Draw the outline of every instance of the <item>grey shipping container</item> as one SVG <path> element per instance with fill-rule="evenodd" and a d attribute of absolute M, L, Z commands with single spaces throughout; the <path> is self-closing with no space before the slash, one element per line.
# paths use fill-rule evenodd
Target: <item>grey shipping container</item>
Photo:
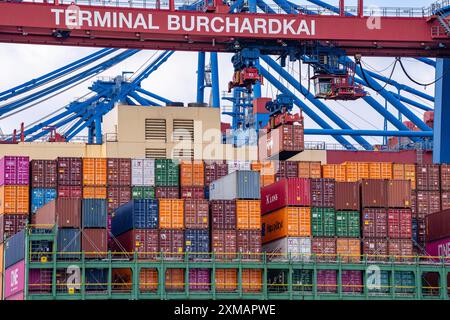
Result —
<path fill-rule="evenodd" d="M 82 224 L 83 228 L 107 228 L 107 204 L 105 199 L 82 199 Z"/>
<path fill-rule="evenodd" d="M 235 171 L 211 183 L 209 196 L 211 200 L 222 200 L 245 199 L 260 199 L 260 179 L 259 172 L 251 171 Z"/>
<path fill-rule="evenodd" d="M 25 259 L 25 230 L 22 230 L 5 241 L 4 246 L 4 260 L 5 270 L 11 266 Z"/>

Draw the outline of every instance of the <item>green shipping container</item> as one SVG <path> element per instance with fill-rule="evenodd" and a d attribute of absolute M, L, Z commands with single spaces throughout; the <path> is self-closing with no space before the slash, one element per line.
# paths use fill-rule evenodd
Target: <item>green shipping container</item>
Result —
<path fill-rule="evenodd" d="M 336 211 L 336 236 L 346 238 L 360 238 L 360 213 L 356 211 Z"/>
<path fill-rule="evenodd" d="M 179 163 L 177 160 L 165 159 L 155 159 L 155 186 L 179 186 Z"/>
<path fill-rule="evenodd" d="M 154 187 L 140 186 L 136 186 L 132 188 L 132 199 L 140 200 L 145 199 L 154 199 L 155 197 L 155 192 Z"/>
<path fill-rule="evenodd" d="M 332 237 L 336 236 L 336 220 L 335 213 L 334 209 L 330 208 L 311 208 L 311 215 L 312 233 L 313 237 Z"/>

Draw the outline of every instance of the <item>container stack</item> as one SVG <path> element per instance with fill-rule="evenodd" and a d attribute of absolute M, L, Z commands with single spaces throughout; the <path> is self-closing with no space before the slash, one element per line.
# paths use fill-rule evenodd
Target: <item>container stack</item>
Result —
<path fill-rule="evenodd" d="M 108 232 L 107 180 L 107 160 L 104 158 L 83 158 L 83 188 L 82 211 L 82 225 L 81 248 L 84 253 L 86 258 L 91 259 L 98 259 L 106 257 L 107 252 Z"/>
<path fill-rule="evenodd" d="M 205 170 L 203 161 L 180 161 L 180 177 L 181 199 L 205 199 Z"/>
<path fill-rule="evenodd" d="M 155 159 L 155 197 L 158 199 L 177 199 L 180 197 L 179 178 L 179 164 L 177 160 L 165 159 Z"/>
<path fill-rule="evenodd" d="M 29 158 L 20 156 L 5 156 L 0 161 L 0 243 L 22 230 L 28 221 L 29 209 Z"/>
<path fill-rule="evenodd" d="M 54 160 L 32 160 L 30 163 L 31 196 L 31 212 L 33 215 L 36 211 L 47 203 L 55 199 L 57 195 L 57 162 Z"/>
<path fill-rule="evenodd" d="M 155 159 L 131 159 L 131 173 L 132 199 L 155 199 Z"/>
<path fill-rule="evenodd" d="M 8 238 L 5 242 L 0 245 L 0 252 L 2 255 L 0 259 L 2 271 L 2 279 L 0 278 L 4 282 L 2 287 L 4 289 L 0 291 L 0 299 L 7 300 L 24 300 L 25 284 L 25 240 L 26 242 L 25 229 Z"/>
<path fill-rule="evenodd" d="M 212 250 L 217 260 L 231 260 L 236 258 L 237 252 L 242 260 L 261 260 L 261 212 L 260 189 L 260 177 L 258 172 L 246 170 L 244 171 L 235 171 L 211 183 L 210 187 L 211 225 L 211 238 Z M 237 285 L 237 269 L 217 269 L 215 275 L 217 291 L 236 291 Z M 244 292 L 257 292 L 261 290 L 262 284 L 262 270 L 244 269 L 242 273 L 242 288 Z"/>

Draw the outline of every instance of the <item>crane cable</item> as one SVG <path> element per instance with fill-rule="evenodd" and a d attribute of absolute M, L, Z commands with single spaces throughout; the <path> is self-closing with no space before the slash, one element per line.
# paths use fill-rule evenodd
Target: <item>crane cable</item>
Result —
<path fill-rule="evenodd" d="M 392 79 L 392 78 L 398 62 L 401 59 L 397 58 L 392 68 L 390 75 L 384 85 L 384 86 L 381 87 L 381 89 L 375 89 L 369 82 L 362 64 L 361 61 L 360 57 L 355 57 L 355 61 L 358 66 L 360 67 L 363 78 L 367 85 L 367 86 L 373 90 L 378 93 L 382 92 L 387 86 Z"/>
<path fill-rule="evenodd" d="M 412 78 L 406 70 L 406 69 L 403 64 L 401 58 L 397 58 L 400 64 L 401 68 L 409 80 L 418 85 L 421 86 L 427 87 L 436 83 L 442 79 L 450 72 L 450 67 L 438 78 L 433 81 L 429 83 L 421 83 Z"/>

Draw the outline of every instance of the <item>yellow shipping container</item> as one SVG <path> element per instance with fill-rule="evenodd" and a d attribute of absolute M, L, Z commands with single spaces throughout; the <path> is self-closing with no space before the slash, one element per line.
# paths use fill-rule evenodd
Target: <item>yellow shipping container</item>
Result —
<path fill-rule="evenodd" d="M 83 158 L 83 185 L 88 186 L 106 186 L 107 182 L 107 163 L 106 158 Z"/>
<path fill-rule="evenodd" d="M 0 214 L 29 214 L 29 186 L 14 186 L 9 185 L 5 186 L 0 186 Z"/>
<path fill-rule="evenodd" d="M 236 200 L 237 229 L 240 230 L 257 230 L 261 229 L 261 204 L 260 200 Z"/>
<path fill-rule="evenodd" d="M 336 246 L 337 244 L 336 251 L 337 255 L 341 255 L 341 258 L 343 262 L 348 263 L 353 262 L 351 263 L 356 263 L 360 261 L 361 249 L 361 244 L 360 239 L 359 239 L 338 238 L 337 241 Z"/>
<path fill-rule="evenodd" d="M 184 229 L 184 201 L 181 199 L 159 199 L 159 227 L 163 229 Z"/>
<path fill-rule="evenodd" d="M 262 223 L 263 233 L 262 242 L 266 243 L 285 237 L 311 237 L 311 209 L 308 207 L 286 207 L 279 210 L 266 214 L 262 216 Z"/>

